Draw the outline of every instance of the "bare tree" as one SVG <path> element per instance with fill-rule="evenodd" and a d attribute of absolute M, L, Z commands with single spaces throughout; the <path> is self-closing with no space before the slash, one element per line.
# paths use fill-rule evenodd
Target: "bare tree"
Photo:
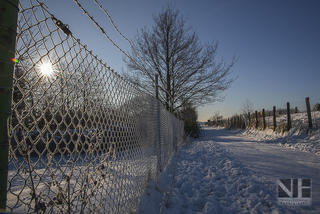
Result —
<path fill-rule="evenodd" d="M 240 108 L 240 114 L 245 114 L 247 115 L 249 113 L 253 113 L 253 104 L 248 97 L 242 104 Z"/>
<path fill-rule="evenodd" d="M 220 116 L 220 111 L 216 111 L 212 117 L 210 117 L 210 120 L 215 121 L 220 120 L 224 117 L 221 115 Z"/>
<path fill-rule="evenodd" d="M 131 59 L 125 59 L 128 70 L 123 74 L 129 81 L 146 89 L 149 93 L 154 94 L 154 88 L 153 79 L 156 73 L 159 77 L 159 98 L 166 106 L 168 110 L 171 106 L 175 110 L 183 106 L 188 103 L 193 103 L 196 107 L 217 101 L 222 101 L 224 97 L 222 93 L 229 88 L 234 79 L 227 79 L 236 60 L 233 58 L 230 64 L 226 63 L 223 58 L 218 62 L 214 59 L 217 53 L 218 41 L 202 44 L 199 40 L 197 33 L 190 27 L 186 27 L 186 19 L 179 15 L 179 10 L 168 5 L 162 8 L 162 12 L 152 17 L 155 23 L 151 30 L 145 28 L 138 32 L 135 38 L 132 42 L 134 49 L 130 55 Z"/>

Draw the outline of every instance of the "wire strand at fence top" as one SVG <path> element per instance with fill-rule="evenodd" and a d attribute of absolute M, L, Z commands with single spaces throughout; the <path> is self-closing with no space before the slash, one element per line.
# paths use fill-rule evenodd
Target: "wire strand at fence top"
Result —
<path fill-rule="evenodd" d="M 156 71 L 155 73 L 152 68 L 145 62 L 135 49 L 132 44 L 130 40 L 125 37 L 118 29 L 116 25 L 114 23 L 111 17 L 108 13 L 97 0 L 93 0 L 98 6 L 107 16 L 109 18 L 110 22 L 117 32 L 119 34 L 128 42 L 131 48 L 143 62 L 145 64 L 150 68 L 152 72 L 156 75 Z M 131 61 L 132 61 L 138 66 L 136 62 L 135 61 L 134 62 L 132 58 L 127 56 Z M 140 70 L 141 68 L 143 72 L 146 73 L 143 69 L 139 66 Z M 121 51 L 123 52 L 122 49 Z"/>
<path fill-rule="evenodd" d="M 121 52 L 133 62 L 138 66 L 141 70 L 142 71 L 154 82 L 155 82 L 154 78 L 152 77 L 142 68 L 124 51 L 108 36 L 105 31 L 98 23 L 89 13 L 78 1 L 79 0 L 73 0 L 76 4 L 83 12 L 95 25 L 100 31 L 101 33 L 105 35 L 108 40 Z M 106 13 L 108 17 L 110 17 L 102 7 L 97 3 L 102 10 Z M 119 32 L 115 26 L 114 23 L 113 25 L 116 29 L 118 33 L 120 33 Z M 155 74 L 156 74 L 153 70 L 151 71 Z M 113 23 L 113 21 L 110 22 Z M 121 32 L 120 35 L 122 35 Z M 126 40 L 128 41 L 127 38 Z"/>
<path fill-rule="evenodd" d="M 107 38 L 110 42 L 124 54 L 132 61 L 146 74 L 147 74 L 150 79 L 155 83 L 155 79 L 153 78 L 145 72 L 143 68 L 142 68 L 128 55 L 116 44 L 114 42 L 106 33 L 102 27 L 94 20 L 93 16 L 90 15 L 77 0 L 73 0 L 83 12 L 95 25 Z M 50 15 L 52 19 L 56 22 L 55 25 L 62 30 L 64 34 L 73 38 L 85 49 L 87 49 L 86 46 L 81 44 L 79 39 L 76 39 L 73 34 L 69 31 L 68 26 L 67 24 L 64 24 L 51 13 L 49 12 L 49 8 L 43 3 L 42 3 L 37 0 L 35 0 L 41 7 L 44 11 Z M 110 21 L 118 33 L 127 41 L 128 41 L 132 49 L 136 52 L 131 43 L 118 29 L 115 25 L 111 17 L 103 7 L 95 0 L 94 0 L 101 10 L 103 10 L 110 20 Z M 95 58 L 102 64 L 106 67 L 113 73 L 119 77 L 123 80 L 124 80 L 121 76 L 117 74 L 114 70 L 109 67 L 104 63 L 102 63 L 102 60 L 97 58 L 97 55 L 94 55 L 94 59 Z M 158 86 L 159 88 L 167 94 L 168 94 L 171 99 L 173 100 L 173 98 L 169 92 L 165 89 L 159 85 Z M 181 113 L 177 110 L 176 113 L 180 116 L 178 117 L 182 118 Z M 146 63 L 143 59 L 141 60 L 149 67 L 151 66 Z M 150 68 L 155 75 L 156 73 L 152 70 L 154 69 Z M 134 85 L 134 88 L 138 89 L 138 87 Z M 141 59 L 141 57 L 137 52 L 137 54 Z M 149 91 L 145 91 L 147 92 L 151 95 Z M 92 53 L 92 50 L 88 52 Z M 160 79 L 162 84 L 163 84 L 162 80 Z M 131 83 L 129 85 L 133 86 Z"/>
<path fill-rule="evenodd" d="M 62 30 L 62 32 L 68 36 L 73 38 L 82 48 L 86 50 L 97 60 L 112 73 L 124 81 L 126 81 L 120 75 L 108 66 L 107 65 L 107 64 L 102 62 L 102 59 L 98 59 L 97 55 L 93 55 L 91 50 L 88 50 L 86 45 L 84 45 L 80 43 L 80 39 L 76 38 L 75 37 L 71 32 L 67 34 L 63 28 L 64 27 L 67 27 L 67 25 L 62 23 L 61 21 L 54 16 L 55 15 L 49 12 L 49 8 L 43 3 L 42 3 L 37 0 L 35 0 L 41 7 L 46 13 L 50 15 L 52 20 L 54 21 L 56 26 Z M 141 91 L 138 87 L 134 85 L 127 81 L 125 82 L 128 84 L 132 87 L 140 91 Z M 59 26 L 60 25 L 56 22 L 60 23 L 63 27 Z"/>
<path fill-rule="evenodd" d="M 90 15 L 88 11 L 84 9 L 84 7 L 77 1 L 79 0 L 73 0 L 77 5 L 83 12 L 95 25 L 100 31 L 101 33 L 105 35 L 108 40 L 121 52 L 133 62 L 140 70 L 150 78 L 153 83 L 156 83 L 154 78 L 148 74 L 145 70 L 124 51 L 108 36 L 104 30 L 93 17 L 93 16 Z M 118 29 L 115 25 L 111 17 L 103 7 L 95 0 L 94 1 L 102 11 L 106 14 L 109 19 L 111 23 L 115 29 L 130 45 L 132 49 L 143 62 L 143 63 L 148 66 L 155 76 L 157 74 L 142 58 L 137 52 L 132 45 L 132 44 Z M 173 98 L 169 92 L 165 89 L 163 87 L 159 86 L 159 88 L 167 94 L 173 101 Z M 160 78 L 161 83 L 164 85 L 163 81 Z"/>

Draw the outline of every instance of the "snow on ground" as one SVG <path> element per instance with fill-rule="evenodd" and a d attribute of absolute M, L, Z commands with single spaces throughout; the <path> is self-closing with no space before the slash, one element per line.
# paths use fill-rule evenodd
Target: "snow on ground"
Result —
<path fill-rule="evenodd" d="M 242 135 L 254 140 L 266 143 L 274 144 L 285 147 L 289 148 L 303 151 L 315 154 L 320 154 L 320 129 L 315 130 L 311 130 L 307 133 L 306 130 L 298 128 L 294 128 L 287 132 L 283 133 L 275 132 L 270 129 L 263 131 L 258 130 L 254 129 L 250 129 L 243 131 L 236 131 Z"/>
<path fill-rule="evenodd" d="M 266 143 L 274 144 L 285 147 L 308 152 L 316 154 L 320 154 L 320 111 L 312 111 L 311 115 L 312 119 L 313 129 L 309 129 L 308 116 L 306 112 L 302 113 L 291 114 L 291 123 L 292 127 L 289 132 L 282 130 L 286 130 L 287 119 L 287 115 L 281 115 L 276 117 L 278 127 L 276 132 L 273 131 L 273 117 L 266 117 L 266 122 L 268 126 L 266 130 L 258 130 L 254 128 L 251 128 L 244 131 L 242 130 L 235 130 L 236 133 L 242 133 L 242 136 L 247 137 L 253 140 Z"/>
<path fill-rule="evenodd" d="M 172 178 L 176 160 L 174 156 L 170 163 L 157 182 L 151 180 L 146 190 L 142 196 L 136 213 L 160 213 L 320 213 L 320 166 L 320 156 L 277 146 L 281 141 L 277 135 L 250 131 L 236 131 L 218 128 L 205 128 L 204 133 L 204 138 L 193 142 L 185 146 L 180 150 L 176 165 L 174 180 L 171 193 Z M 275 181 L 280 178 L 312 178 L 312 206 L 277 206 L 277 185 Z M 288 133 L 283 139 L 291 139 L 289 142 L 300 141 L 303 137 Z M 315 149 L 310 151 L 314 153 Z"/>
<path fill-rule="evenodd" d="M 33 198 L 32 200 L 31 178 L 40 201 L 46 202 L 46 213 L 63 213 L 68 210 L 66 199 L 70 201 L 72 213 L 87 213 L 93 209 L 95 214 L 110 210 L 120 209 L 119 213 L 129 213 L 132 205 L 136 200 L 140 193 L 138 189 L 144 186 L 145 176 L 150 168 L 156 167 L 148 162 L 156 163 L 156 156 L 151 156 L 146 160 L 134 157 L 134 154 L 140 153 L 140 149 L 133 149 L 129 151 L 114 153 L 114 155 L 107 154 L 93 154 L 89 155 L 83 154 L 77 155 L 53 156 L 51 159 L 46 156 L 38 157 L 31 157 L 30 162 L 31 168 L 34 168 L 31 173 L 27 170 L 29 165 L 24 157 L 15 157 L 10 163 L 8 177 L 10 187 L 7 196 L 7 211 L 15 213 L 31 213 L 35 205 Z M 67 177 L 70 177 L 70 183 L 67 182 Z M 18 165 L 19 169 L 15 169 Z"/>

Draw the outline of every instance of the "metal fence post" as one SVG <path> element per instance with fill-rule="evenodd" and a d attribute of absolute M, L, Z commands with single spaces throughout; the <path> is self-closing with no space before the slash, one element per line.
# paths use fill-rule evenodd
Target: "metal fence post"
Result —
<path fill-rule="evenodd" d="M 15 50 L 17 22 L 17 18 L 19 9 L 18 5 L 19 1 L 17 0 L 6 0 L 8 1 L 1 0 L 0 3 L 1 12 L 0 15 L 0 98 L 1 102 L 0 107 L 0 173 L 0 211 L 5 211 L 6 207 L 7 182 L 8 170 L 8 154 L 9 150 L 8 133 L 8 120 L 11 113 L 12 87 L 13 87 L 13 77 L 14 63 L 12 59 L 15 57 Z"/>
<path fill-rule="evenodd" d="M 160 118 L 160 102 L 159 97 L 158 80 L 158 74 L 156 74 L 155 77 L 156 96 L 157 99 L 156 104 L 156 108 L 157 128 L 156 143 L 158 143 L 158 145 L 156 146 L 158 149 L 157 155 L 158 167 L 159 171 L 162 172 L 161 159 L 161 141 Z"/>

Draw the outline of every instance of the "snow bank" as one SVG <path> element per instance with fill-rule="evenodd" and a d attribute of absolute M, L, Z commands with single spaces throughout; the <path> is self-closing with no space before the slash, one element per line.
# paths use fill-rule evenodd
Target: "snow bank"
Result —
<path fill-rule="evenodd" d="M 270 129 L 263 131 L 258 130 L 254 129 L 250 129 L 243 131 L 234 131 L 253 140 L 258 141 L 265 143 L 276 144 L 276 145 L 303 151 L 308 152 L 315 154 L 320 154 L 320 129 L 315 130 L 311 130 L 310 129 L 308 133 L 305 129 L 296 128 L 292 128 L 289 132 L 280 133 L 278 132 L 274 132 Z"/>
<path fill-rule="evenodd" d="M 173 171 L 175 160 L 174 157 L 166 170 L 161 174 L 158 184 L 151 180 L 140 201 L 139 207 L 136 213 L 159 213 L 160 209 L 164 213 L 278 213 L 282 211 L 277 207 L 275 193 L 276 188 L 274 183 L 264 181 L 256 176 L 239 163 L 237 163 L 229 152 L 223 149 L 219 144 L 209 140 L 210 141 L 195 141 L 190 145 L 182 148 L 177 162 L 175 176 L 171 195 L 170 196 Z"/>
<path fill-rule="evenodd" d="M 316 208 L 299 206 L 294 207 L 280 206 L 277 203 L 277 188 L 275 180 L 269 179 L 264 175 L 253 171 L 252 167 L 245 165 L 236 158 L 233 153 L 216 140 L 223 140 L 227 141 L 230 138 L 223 138 L 211 135 L 207 135 L 204 139 L 196 141 L 183 147 L 179 153 L 178 159 L 172 158 L 170 163 L 164 172 L 161 173 L 158 181 L 151 180 L 148 185 L 140 200 L 136 214 L 153 213 L 228 213 L 317 213 Z M 319 130 L 314 130 L 308 133 L 297 129 L 293 129 L 289 132 L 283 134 L 271 131 L 273 130 L 259 131 L 254 129 L 244 130 L 227 130 L 223 128 L 213 128 L 219 131 L 221 135 L 232 132 L 233 140 L 239 140 L 239 146 L 242 141 L 251 139 L 255 142 L 269 143 L 314 153 L 319 154 Z M 172 186 L 172 178 L 174 174 L 174 181 Z M 256 164 L 252 161 L 252 165 Z"/>

